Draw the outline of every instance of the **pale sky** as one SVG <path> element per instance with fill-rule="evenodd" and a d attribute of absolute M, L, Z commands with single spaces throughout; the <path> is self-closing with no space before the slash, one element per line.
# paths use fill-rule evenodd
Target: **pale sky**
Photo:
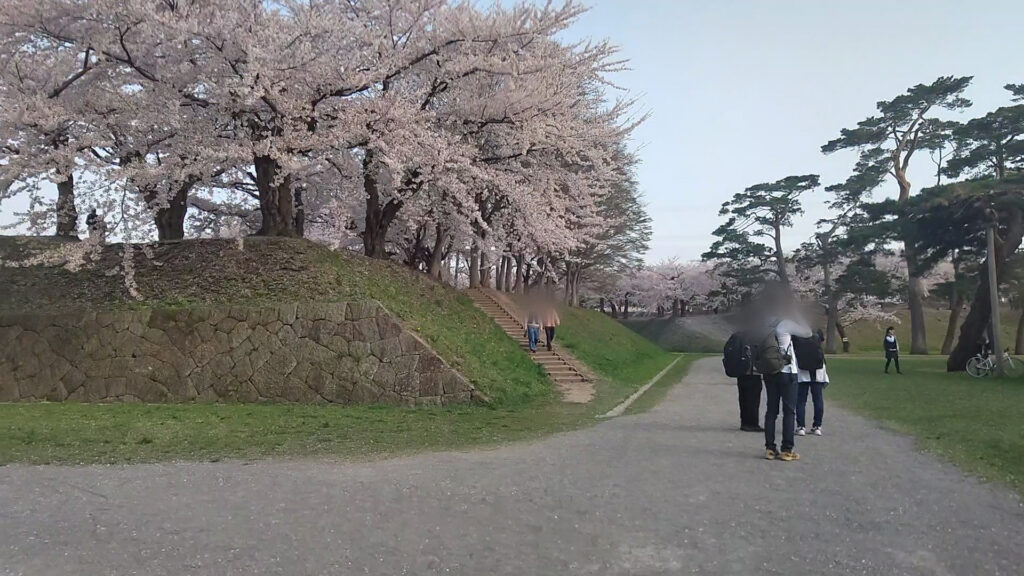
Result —
<path fill-rule="evenodd" d="M 636 132 L 642 162 L 638 177 L 654 221 L 654 238 L 647 258 L 650 263 L 667 257 L 696 258 L 709 246 L 721 203 L 747 186 L 796 174 L 819 173 L 825 185 L 846 179 L 855 160 L 854 152 L 823 157 L 819 146 L 873 113 L 876 101 L 891 98 L 916 83 L 929 83 L 941 75 L 975 75 L 967 95 L 975 104 L 959 120 L 981 115 L 1010 101 L 1003 84 L 1024 82 L 1024 1 L 1008 0 L 588 0 L 591 8 L 571 33 L 614 41 L 630 61 L 632 70 L 615 78 L 616 82 L 640 95 L 652 118 Z M 824 215 L 821 191 L 806 201 L 808 215 L 784 238 L 788 251 L 812 235 L 814 222 Z M 915 188 L 934 184 L 934 167 L 926 153 L 911 164 L 910 176 Z M 885 194 L 894 191 L 894 184 L 879 190 Z"/>
<path fill-rule="evenodd" d="M 874 112 L 875 101 L 892 98 L 913 84 L 930 82 L 940 75 L 975 75 L 967 95 L 975 104 L 959 120 L 981 115 L 1010 101 L 1003 84 L 1024 81 L 1024 1 L 1010 0 L 588 0 L 592 8 L 567 35 L 571 37 L 607 38 L 621 47 L 622 56 L 631 61 L 631 70 L 614 77 L 615 82 L 641 97 L 641 104 L 652 116 L 636 131 L 636 144 L 640 149 L 639 181 L 655 224 L 648 262 L 670 257 L 695 260 L 710 245 L 721 203 L 747 186 L 796 174 L 819 173 L 825 185 L 845 180 L 856 157 L 852 152 L 823 157 L 819 146 Z M 783 239 L 789 251 L 811 236 L 815 221 L 824 216 L 822 190 L 806 199 L 807 214 Z M 934 183 L 934 167 L 925 153 L 912 162 L 910 176 L 915 188 Z M 9 221 L 11 209 L 24 208 L 15 200 L 0 206 L 0 222 Z M 892 194 L 894 183 L 880 190 Z"/>

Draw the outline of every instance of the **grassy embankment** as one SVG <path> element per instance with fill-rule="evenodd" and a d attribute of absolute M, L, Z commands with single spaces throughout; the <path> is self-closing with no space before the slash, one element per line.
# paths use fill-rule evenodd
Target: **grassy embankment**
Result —
<path fill-rule="evenodd" d="M 877 358 L 834 357 L 829 359 L 829 373 L 834 384 L 828 388 L 829 399 L 916 437 L 923 449 L 937 453 L 981 477 L 1006 483 L 1024 493 L 1024 378 L 990 379 L 975 379 L 963 373 L 946 373 L 944 357 L 902 357 L 904 376 L 881 374 L 881 364 Z"/>
<path fill-rule="evenodd" d="M 132 301 L 118 276 L 104 274 L 120 260 L 120 247 L 108 247 L 99 265 L 72 272 L 60 267 L 5 268 L 0 285 L 0 307 L 17 310 L 86 307 L 182 306 L 196 304 L 258 304 L 293 301 L 379 300 L 493 400 L 491 406 L 467 406 L 438 409 L 405 409 L 379 406 L 219 405 L 202 404 L 164 405 L 0 404 L 0 462 L 55 463 L 120 462 L 325 455 L 347 458 L 369 458 L 424 450 L 486 445 L 535 437 L 588 425 L 666 366 L 674 357 L 596 312 L 567 310 L 559 338 L 600 376 L 597 397 L 588 405 L 571 405 L 557 401 L 548 378 L 504 333 L 463 295 L 400 266 L 331 251 L 306 241 L 253 239 L 240 251 L 232 242 L 208 241 L 158 247 L 152 260 L 137 254 L 135 277 L 145 301 Z M 680 378 L 689 362 L 684 358 L 667 377 Z"/>

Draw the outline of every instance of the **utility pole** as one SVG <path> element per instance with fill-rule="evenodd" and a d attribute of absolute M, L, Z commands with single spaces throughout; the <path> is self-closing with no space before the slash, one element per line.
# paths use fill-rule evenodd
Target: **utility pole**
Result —
<path fill-rule="evenodd" d="M 991 315 L 990 319 L 992 330 L 992 341 L 995 357 L 996 375 L 1003 375 L 1003 349 L 1001 344 L 1000 333 L 1001 329 L 996 266 L 996 248 L 995 243 L 997 220 L 994 210 L 988 209 L 985 214 L 990 217 L 987 228 L 987 261 L 990 303 L 991 303 Z"/>

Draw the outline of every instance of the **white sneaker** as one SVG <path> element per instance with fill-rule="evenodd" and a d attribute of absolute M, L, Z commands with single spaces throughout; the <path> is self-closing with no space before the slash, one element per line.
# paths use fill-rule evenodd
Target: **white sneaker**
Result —
<path fill-rule="evenodd" d="M 819 427 L 815 427 L 813 428 L 812 429 L 812 434 L 818 436 L 822 436 L 822 429 Z"/>
<path fill-rule="evenodd" d="M 806 436 L 806 431 L 804 427 L 798 427 L 796 431 L 796 435 L 802 436 Z"/>

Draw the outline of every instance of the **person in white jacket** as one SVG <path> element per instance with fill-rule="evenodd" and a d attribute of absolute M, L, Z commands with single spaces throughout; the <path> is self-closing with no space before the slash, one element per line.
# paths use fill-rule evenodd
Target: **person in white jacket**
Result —
<path fill-rule="evenodd" d="M 790 362 L 782 368 L 781 372 L 774 374 L 765 374 L 764 379 L 767 401 L 767 407 L 764 424 L 765 434 L 766 458 L 787 461 L 799 460 L 800 456 L 794 451 L 795 443 L 795 423 L 799 370 L 792 344 L 792 336 L 809 337 L 813 334 L 811 328 L 801 319 L 794 306 L 790 306 L 785 315 L 769 319 L 769 327 L 773 326 L 775 336 L 780 350 L 784 356 L 789 356 Z M 776 422 L 781 402 L 783 418 L 781 453 L 776 444 Z"/>

